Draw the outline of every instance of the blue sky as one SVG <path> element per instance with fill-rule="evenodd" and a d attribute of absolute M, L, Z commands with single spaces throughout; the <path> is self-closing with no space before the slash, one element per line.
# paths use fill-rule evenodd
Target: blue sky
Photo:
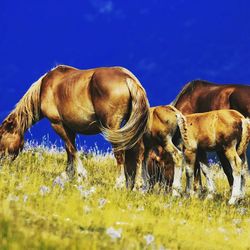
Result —
<path fill-rule="evenodd" d="M 2 94 L 0 100 L 0 120 L 4 118 L 33 82 L 50 69 L 58 64 L 67 64 L 84 69 L 102 66 L 120 65 L 128 68 L 137 76 L 146 89 L 151 105 L 168 104 L 177 94 L 185 83 L 194 79 L 202 79 L 222 83 L 250 83 L 250 2 L 246 0 L 194 1 L 172 0 L 130 1 L 98 0 L 44 1 L 14 1 L 1 0 L 0 17 L 0 90 Z M 27 137 L 41 141 L 42 137 L 48 132 L 52 141 L 59 140 L 51 129 L 48 122 L 43 121 L 31 129 L 31 133 L 27 133 Z M 97 140 L 98 145 L 105 148 L 108 144 L 103 141 L 100 136 L 91 137 L 83 137 L 89 147 Z"/>

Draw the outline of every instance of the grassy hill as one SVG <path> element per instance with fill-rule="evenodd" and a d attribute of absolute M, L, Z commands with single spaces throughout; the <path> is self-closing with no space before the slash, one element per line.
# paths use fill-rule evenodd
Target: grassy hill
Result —
<path fill-rule="evenodd" d="M 250 208 L 249 179 L 247 183 L 247 197 L 241 205 L 231 207 L 227 205 L 230 194 L 226 179 L 219 169 L 215 170 L 218 193 L 215 199 L 211 201 L 197 198 L 183 198 L 175 199 L 168 194 L 164 194 L 156 187 L 153 193 L 145 194 L 124 190 L 115 190 L 114 185 L 117 174 L 116 164 L 112 154 L 106 154 L 95 151 L 89 152 L 87 156 L 82 156 L 82 160 L 88 172 L 88 179 L 80 184 L 75 181 L 69 183 L 52 185 L 55 179 L 64 169 L 66 164 L 66 154 L 55 149 L 48 150 L 42 147 L 29 148 L 23 152 L 14 162 L 10 163 L 6 161 L 2 163 L 0 171 L 0 249 L 163 249 L 250 249 Z"/>

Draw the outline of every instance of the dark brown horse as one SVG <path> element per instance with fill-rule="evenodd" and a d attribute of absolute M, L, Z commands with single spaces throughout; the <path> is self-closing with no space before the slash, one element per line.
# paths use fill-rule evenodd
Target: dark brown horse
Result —
<path fill-rule="evenodd" d="M 149 113 L 149 106 L 145 91 L 138 80 L 131 72 L 124 68 L 120 67 L 99 68 L 86 70 L 81 70 L 68 66 L 61 65 L 55 68 L 41 77 L 38 81 L 34 83 L 18 103 L 13 111 L 9 114 L 0 127 L 0 152 L 1 156 L 6 154 L 16 156 L 22 148 L 24 143 L 24 135 L 25 131 L 40 119 L 45 118 L 49 119 L 53 128 L 64 141 L 68 157 L 68 161 L 66 171 L 68 177 L 73 177 L 76 169 L 79 177 L 86 177 L 86 171 L 83 167 L 79 157 L 76 152 L 75 139 L 77 133 L 89 135 L 102 132 L 106 139 L 111 142 L 116 151 L 125 150 L 125 170 L 127 186 L 133 187 L 136 175 L 140 177 L 140 171 L 136 174 L 136 170 L 141 161 L 136 158 L 138 149 L 137 143 L 145 132 Z"/>
<path fill-rule="evenodd" d="M 209 82 L 202 80 L 195 80 L 186 84 L 178 95 L 175 99 L 171 104 L 173 105 L 185 115 L 189 114 L 206 112 L 214 110 L 225 109 L 234 109 L 238 111 L 246 117 L 250 117 L 250 103 L 249 99 L 250 93 L 250 86 L 245 85 L 233 84 L 218 84 Z M 231 167 L 227 159 L 222 151 L 217 151 L 218 156 L 221 163 L 223 167 L 224 171 L 227 176 L 230 186 L 234 185 L 233 184 L 233 179 Z M 204 162 L 206 158 L 206 153 L 201 150 L 197 157 L 196 166 L 200 160 Z"/>

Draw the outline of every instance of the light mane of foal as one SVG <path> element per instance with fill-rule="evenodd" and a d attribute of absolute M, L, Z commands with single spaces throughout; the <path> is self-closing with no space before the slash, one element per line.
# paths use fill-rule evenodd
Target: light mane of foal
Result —
<path fill-rule="evenodd" d="M 240 199 L 244 197 L 245 175 L 247 168 L 246 151 L 249 140 L 250 124 L 250 120 L 242 115 L 237 111 L 233 110 L 217 110 L 204 113 L 198 113 L 184 116 L 179 112 L 176 113 L 177 120 L 184 146 L 184 153 L 186 164 L 186 170 L 187 182 L 186 191 L 190 192 L 192 185 L 195 161 L 198 148 L 208 151 L 211 150 L 219 150 L 224 152 L 232 167 L 234 180 L 233 185 L 232 194 L 228 204 L 235 204 Z M 214 192 L 214 185 L 207 169 L 204 164 L 200 165 L 207 174 L 208 182 L 208 188 L 211 194 Z M 175 185 L 174 188 L 179 188 L 181 184 L 181 176 L 177 176 L 180 177 L 174 181 Z"/>

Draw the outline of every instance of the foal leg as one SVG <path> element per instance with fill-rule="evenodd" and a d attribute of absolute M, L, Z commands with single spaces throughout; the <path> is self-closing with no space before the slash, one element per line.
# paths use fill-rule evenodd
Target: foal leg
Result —
<path fill-rule="evenodd" d="M 210 167 L 208 167 L 208 164 L 206 152 L 202 150 L 199 150 L 199 158 L 200 159 L 196 159 L 196 163 L 198 160 L 200 161 L 199 164 L 202 171 L 206 178 L 208 192 L 207 199 L 209 199 L 213 198 L 215 191 L 215 186 L 212 173 Z M 201 176 L 200 177 L 201 179 Z"/>
<path fill-rule="evenodd" d="M 222 151 L 218 151 L 217 154 L 221 163 L 223 170 L 227 177 L 230 188 L 231 189 L 232 189 L 234 178 L 233 180 L 232 168 L 230 164 L 230 163 L 225 155 L 226 154 Z"/>
<path fill-rule="evenodd" d="M 174 178 L 172 188 L 173 196 L 178 197 L 180 196 L 182 190 L 181 185 L 182 172 L 183 164 L 183 155 L 181 151 L 173 144 L 172 139 L 170 136 L 167 136 L 165 143 L 164 149 L 169 153 L 171 154 L 175 165 L 174 172 Z"/>
<path fill-rule="evenodd" d="M 194 191 L 199 191 L 197 192 L 201 193 L 202 189 L 201 170 L 200 172 L 200 162 L 205 162 L 207 158 L 206 153 L 205 151 L 198 149 L 196 156 L 196 159 L 194 167 Z"/>
<path fill-rule="evenodd" d="M 76 134 L 74 132 L 67 128 L 61 123 L 53 123 L 52 126 L 53 128 L 60 137 L 64 140 L 68 158 L 67 163 L 66 172 L 67 176 L 71 179 L 74 177 L 75 173 L 75 168 L 76 168 L 78 176 L 78 181 L 79 181 L 83 178 L 87 178 L 87 172 L 85 168 L 84 168 L 80 159 L 77 153 L 76 147 L 75 144 L 75 138 Z"/>
<path fill-rule="evenodd" d="M 194 167 L 196 159 L 196 151 L 193 149 L 187 149 L 187 147 L 184 151 L 186 163 L 186 193 L 189 195 L 191 193 L 193 186 Z"/>
<path fill-rule="evenodd" d="M 242 161 L 242 166 L 243 168 L 241 174 L 241 189 L 242 195 L 244 198 L 245 194 L 245 190 L 246 176 L 248 169 L 248 163 L 247 159 L 246 152 L 244 154 L 240 156 L 240 157 Z"/>
<path fill-rule="evenodd" d="M 231 197 L 229 201 L 229 204 L 235 204 L 239 199 L 243 197 L 242 190 L 242 181 L 241 183 L 242 176 L 241 178 L 243 168 L 242 165 L 242 161 L 238 155 L 236 151 L 236 142 L 234 142 L 230 147 L 225 150 L 225 154 L 229 161 L 232 167 L 233 171 L 233 182 L 232 193 Z"/>

